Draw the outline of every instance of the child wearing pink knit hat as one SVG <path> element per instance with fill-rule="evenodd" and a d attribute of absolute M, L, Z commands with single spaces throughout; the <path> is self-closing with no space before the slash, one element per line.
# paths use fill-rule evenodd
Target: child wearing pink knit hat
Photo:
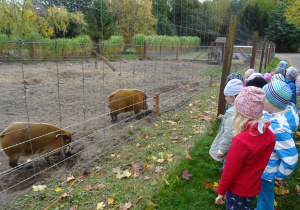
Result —
<path fill-rule="evenodd" d="M 263 77 L 267 82 L 268 83 L 272 82 L 271 81 L 272 75 L 270 72 L 266 72 L 263 76 Z"/>
<path fill-rule="evenodd" d="M 254 73 L 254 69 L 248 69 L 245 73 L 245 78 L 244 87 L 246 87 L 246 83 L 247 83 L 249 77 Z"/>
<path fill-rule="evenodd" d="M 269 129 L 270 122 L 260 118 L 262 117 L 265 101 L 266 94 L 264 90 L 260 88 L 252 86 L 244 88 L 237 97 L 234 102 L 236 109 L 236 113 L 233 119 L 235 119 L 234 126 L 234 136 L 227 156 L 225 165 L 221 179 L 217 189 L 218 197 L 214 200 L 218 204 L 223 204 L 224 202 L 222 198 L 226 198 L 226 209 L 251 209 L 252 203 L 256 195 L 258 195 L 261 189 L 261 176 L 268 162 L 275 145 L 275 136 Z"/>

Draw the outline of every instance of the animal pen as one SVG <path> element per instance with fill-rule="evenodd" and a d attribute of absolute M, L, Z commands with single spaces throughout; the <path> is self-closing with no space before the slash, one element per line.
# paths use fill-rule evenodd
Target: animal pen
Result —
<path fill-rule="evenodd" d="M 149 134 L 145 128 L 157 125 L 157 116 L 181 109 L 197 93 L 213 84 L 219 83 L 222 70 L 222 59 L 211 63 L 208 53 L 220 56 L 217 52 L 213 53 L 212 43 L 219 37 L 226 37 L 229 23 L 228 15 L 224 14 L 215 15 L 206 1 L 194 7 L 183 0 L 169 1 L 169 6 L 162 10 L 156 1 L 142 0 L 119 0 L 76 1 L 59 0 L 55 1 L 13 1 L 2 1 L 10 27 L 6 34 L 0 34 L 0 76 L 1 112 L 0 131 L 4 131 L 11 123 L 24 122 L 28 125 L 21 129 L 28 135 L 35 125 L 28 123 L 49 124 L 59 127 L 59 133 L 65 130 L 71 133 L 73 139 L 67 146 L 62 138 L 56 141 L 59 147 L 47 153 L 32 151 L 35 141 L 50 134 L 41 132 L 41 136 L 34 138 L 29 136 L 18 143 L 0 150 L 0 204 L 3 209 L 42 209 L 77 208 L 84 209 L 95 208 L 100 204 L 112 208 L 118 205 L 139 209 L 144 207 L 146 202 L 159 185 L 157 177 L 166 172 L 176 161 L 168 162 L 168 158 L 180 158 L 175 155 L 167 155 L 157 159 L 153 158 L 173 147 L 179 147 L 170 141 L 158 146 L 166 134 L 162 132 Z M 138 102 L 148 104 L 136 113 L 132 111 L 120 113 L 116 122 L 111 122 L 110 110 L 106 98 L 116 90 L 130 90 L 135 89 L 144 92 L 147 97 Z M 235 45 L 253 46 L 253 33 L 237 23 L 235 38 Z M 58 17 L 70 17 L 75 14 L 79 16 L 66 31 L 76 27 L 77 36 L 65 33 L 58 22 Z M 18 166 L 11 168 L 5 150 L 9 149 L 18 155 Z M 97 13 L 99 27 L 88 27 L 88 19 L 83 18 L 91 12 Z M 107 16 L 111 17 L 116 27 L 115 32 L 109 36 L 105 35 Z M 239 59 L 240 55 L 232 59 L 232 73 L 238 68 L 246 68 L 243 59 Z M 27 28 L 28 24 L 42 26 L 39 34 L 31 28 Z M 30 149 L 26 156 L 22 155 L 17 147 Z M 257 49 L 262 50 L 263 39 L 259 37 Z M 69 145 L 72 154 L 68 157 L 64 152 Z M 96 32 L 90 30 L 98 30 L 97 38 L 90 36 Z M 133 100 L 137 96 L 133 94 L 130 98 L 131 108 Z M 120 106 L 115 109 L 127 108 L 120 104 L 122 99 L 119 95 Z M 69 11 L 68 16 L 58 16 L 63 12 Z M 238 54 L 248 54 L 239 48 Z M 170 19 L 159 18 L 161 13 Z M 40 35 L 44 28 L 48 33 Z M 9 134 L 3 132 L 2 139 Z M 220 9 L 217 4 L 213 9 Z M 12 137 L 11 141 L 18 141 Z"/>

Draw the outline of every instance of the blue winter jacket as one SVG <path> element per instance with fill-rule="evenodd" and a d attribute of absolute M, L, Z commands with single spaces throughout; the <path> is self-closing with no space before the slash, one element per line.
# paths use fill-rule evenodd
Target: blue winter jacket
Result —
<path fill-rule="evenodd" d="M 295 104 L 296 106 L 296 86 L 294 81 L 288 78 L 285 78 L 285 83 L 288 84 L 292 92 L 292 97 L 290 101 L 291 102 Z"/>

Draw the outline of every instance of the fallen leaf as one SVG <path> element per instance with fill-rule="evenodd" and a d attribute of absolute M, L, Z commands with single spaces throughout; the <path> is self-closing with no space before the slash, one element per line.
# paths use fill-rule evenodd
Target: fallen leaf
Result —
<path fill-rule="evenodd" d="M 185 153 L 185 158 L 188 159 L 192 159 L 190 155 L 188 154 L 190 153 Z"/>
<path fill-rule="evenodd" d="M 135 163 L 132 163 L 133 170 L 136 172 L 141 172 L 143 168 L 143 164 L 141 163 L 137 163 L 139 162 Z"/>
<path fill-rule="evenodd" d="M 117 156 L 117 159 L 120 159 L 122 157 L 119 153 Z"/>
<path fill-rule="evenodd" d="M 154 210 L 156 206 L 152 201 L 148 200 L 146 200 L 146 210 Z"/>
<path fill-rule="evenodd" d="M 116 154 L 111 154 L 111 157 L 116 157 Z"/>
<path fill-rule="evenodd" d="M 44 190 L 47 186 L 45 185 L 36 185 L 38 186 L 35 185 L 31 187 L 33 188 L 33 190 L 31 190 L 35 192 Z"/>
<path fill-rule="evenodd" d="M 90 175 L 91 173 L 87 171 L 85 171 L 84 170 L 83 175 Z"/>
<path fill-rule="evenodd" d="M 118 168 L 113 168 L 113 170 L 112 171 L 116 173 L 121 172 L 121 171 L 120 167 L 116 167 Z"/>
<path fill-rule="evenodd" d="M 290 193 L 289 190 L 284 188 L 283 186 L 278 186 L 280 187 L 275 187 L 274 190 L 275 194 L 280 195 L 288 195 Z"/>
<path fill-rule="evenodd" d="M 131 202 L 128 202 L 124 204 L 122 203 L 119 204 L 119 210 L 125 210 L 129 209 L 132 205 Z"/>
<path fill-rule="evenodd" d="M 158 183 L 156 179 L 155 179 L 150 183 L 151 185 L 152 186 L 158 185 L 156 184 Z"/>
<path fill-rule="evenodd" d="M 138 204 L 143 197 L 144 196 L 139 196 L 139 197 L 135 202 L 136 206 Z"/>
<path fill-rule="evenodd" d="M 170 140 L 176 140 L 180 138 L 177 136 L 173 136 L 175 137 L 170 137 Z"/>
<path fill-rule="evenodd" d="M 157 162 L 161 163 L 165 161 L 165 159 L 158 159 Z"/>
<path fill-rule="evenodd" d="M 157 122 L 156 124 L 155 122 L 155 126 L 158 126 Z"/>
<path fill-rule="evenodd" d="M 165 179 L 163 179 L 168 186 L 170 186 L 169 182 Z"/>
<path fill-rule="evenodd" d="M 113 198 L 109 198 L 107 199 L 108 205 L 109 205 L 114 203 L 114 199 Z"/>
<path fill-rule="evenodd" d="M 83 190 L 88 191 L 94 188 L 90 185 L 88 185 L 84 187 Z"/>
<path fill-rule="evenodd" d="M 102 203 L 97 203 L 97 208 L 95 209 L 99 210 L 103 210 L 105 206 L 104 202 L 100 202 Z"/>
<path fill-rule="evenodd" d="M 184 138 L 183 137 L 182 142 L 186 142 L 189 138 Z"/>
<path fill-rule="evenodd" d="M 55 190 L 55 192 L 59 192 L 63 189 L 61 188 L 57 187 Z"/>
<path fill-rule="evenodd" d="M 182 178 L 185 179 L 189 180 L 190 178 L 189 177 L 193 176 L 187 172 L 189 171 L 187 170 L 183 170 L 182 173 Z"/>
<path fill-rule="evenodd" d="M 211 189 L 213 187 L 213 183 L 211 181 L 207 180 L 204 181 L 204 182 L 206 189 Z"/>
<path fill-rule="evenodd" d="M 213 186 L 218 187 L 219 183 L 218 182 L 214 182 L 213 185 Z"/>
<path fill-rule="evenodd" d="M 140 144 L 138 143 L 134 146 L 139 147 L 140 147 Z"/>
<path fill-rule="evenodd" d="M 69 191 L 68 193 L 65 193 L 61 195 L 63 198 L 66 197 L 70 196 L 70 195 Z"/>
<path fill-rule="evenodd" d="M 295 134 L 300 135 L 300 132 L 298 131 L 295 132 L 297 133 Z"/>
<path fill-rule="evenodd" d="M 299 197 L 300 195 L 300 187 L 297 185 L 296 184 L 295 191 L 296 192 Z"/>
<path fill-rule="evenodd" d="M 213 130 L 209 131 L 209 134 L 212 134 L 213 132 Z"/>
<path fill-rule="evenodd" d="M 77 205 L 73 205 L 75 206 L 71 206 L 69 210 L 78 210 L 79 209 Z"/>
<path fill-rule="evenodd" d="M 155 169 L 156 174 L 157 173 L 161 173 L 164 169 L 165 168 L 161 166 L 157 166 Z"/>
<path fill-rule="evenodd" d="M 64 208 L 65 206 L 65 204 L 63 202 L 61 205 L 60 203 L 60 208 Z"/>
<path fill-rule="evenodd" d="M 162 174 L 158 174 L 156 177 L 157 180 L 161 180 L 163 176 Z"/>
<path fill-rule="evenodd" d="M 274 200 L 274 206 L 276 207 L 278 204 L 276 200 Z"/>
<path fill-rule="evenodd" d="M 103 189 L 105 186 L 103 183 L 99 183 L 101 184 L 98 184 L 93 187 L 94 189 L 99 190 Z"/>
<path fill-rule="evenodd" d="M 151 177 L 147 176 L 145 176 L 144 179 L 147 180 L 151 179 Z"/>
<path fill-rule="evenodd" d="M 103 177 L 104 175 L 105 177 L 105 173 L 104 172 L 100 172 L 99 175 Z"/>

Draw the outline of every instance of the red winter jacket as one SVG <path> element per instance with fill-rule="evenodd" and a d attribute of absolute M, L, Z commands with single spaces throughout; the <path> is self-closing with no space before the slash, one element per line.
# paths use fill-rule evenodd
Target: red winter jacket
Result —
<path fill-rule="evenodd" d="M 264 127 L 265 131 L 263 134 L 258 133 L 257 124 L 252 127 L 251 131 L 251 135 L 249 131 L 250 127 L 249 123 L 246 127 L 248 128 L 233 138 L 225 163 L 225 165 L 219 185 L 217 191 L 219 195 L 224 195 L 228 189 L 235 194 L 242 197 L 251 197 L 257 195 L 261 190 L 261 176 L 268 162 L 275 145 L 276 140 L 274 135 L 268 128 L 271 123 L 267 123 Z"/>

